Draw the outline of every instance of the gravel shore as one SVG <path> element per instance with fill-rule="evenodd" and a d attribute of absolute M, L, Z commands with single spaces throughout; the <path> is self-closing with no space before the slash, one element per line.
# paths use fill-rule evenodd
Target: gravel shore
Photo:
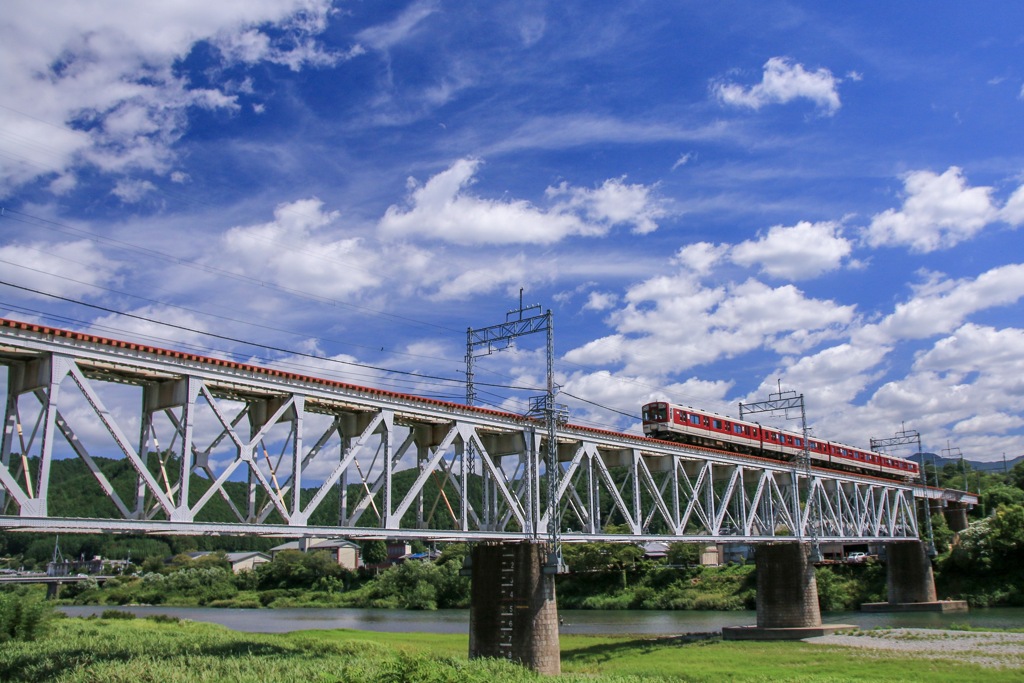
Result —
<path fill-rule="evenodd" d="M 854 632 L 806 639 L 808 643 L 859 648 L 867 650 L 898 652 L 979 664 L 986 667 L 997 668 L 1024 669 L 1024 633 L 986 632 L 909 628 L 896 628 Z"/>

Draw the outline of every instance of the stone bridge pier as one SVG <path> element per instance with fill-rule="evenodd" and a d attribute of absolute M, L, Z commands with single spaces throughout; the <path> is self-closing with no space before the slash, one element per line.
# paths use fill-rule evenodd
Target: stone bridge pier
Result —
<path fill-rule="evenodd" d="M 861 606 L 862 611 L 883 612 L 934 611 L 938 612 L 955 611 L 966 611 L 968 607 L 966 601 L 951 600 L 939 601 L 937 597 L 931 560 L 927 555 L 923 542 L 919 540 L 886 543 L 887 581 L 887 603 L 867 603 Z"/>
<path fill-rule="evenodd" d="M 758 544 L 755 553 L 757 584 L 757 626 L 723 627 L 723 639 L 728 640 L 781 640 L 800 639 L 818 636 L 853 626 L 836 624 L 823 625 L 821 620 L 814 566 L 810 560 L 810 546 L 804 542 Z"/>
<path fill-rule="evenodd" d="M 476 544 L 471 553 L 471 590 L 469 648 L 469 658 L 486 657 L 501 658 L 520 663 L 541 674 L 560 675 L 559 627 L 555 591 L 554 575 L 543 571 L 547 556 L 547 544 L 535 542 Z"/>

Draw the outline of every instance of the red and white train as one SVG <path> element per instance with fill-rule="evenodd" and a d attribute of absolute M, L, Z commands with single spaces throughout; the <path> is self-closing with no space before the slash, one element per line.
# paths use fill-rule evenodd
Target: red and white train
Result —
<path fill-rule="evenodd" d="M 664 402 L 654 402 L 643 406 L 643 429 L 646 436 L 716 449 L 791 461 L 803 451 L 803 436 L 799 433 L 772 428 L 695 409 Z M 813 465 L 903 480 L 919 479 L 920 473 L 918 464 L 906 459 L 872 451 L 855 448 L 841 443 L 809 439 L 808 449 Z"/>

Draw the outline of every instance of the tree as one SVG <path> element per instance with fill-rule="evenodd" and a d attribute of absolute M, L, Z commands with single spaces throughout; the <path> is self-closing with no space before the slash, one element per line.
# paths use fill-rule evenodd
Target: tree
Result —
<path fill-rule="evenodd" d="M 993 564 L 1000 568 L 1007 569 L 1019 568 L 1024 561 L 1024 505 L 1001 505 L 991 517 L 989 523 L 989 542 L 993 557 Z"/>
<path fill-rule="evenodd" d="M 669 545 L 667 559 L 669 564 L 686 566 L 698 564 L 700 560 L 701 548 L 701 544 L 697 543 L 691 543 L 677 542 Z"/>
<path fill-rule="evenodd" d="M 362 556 L 364 564 L 371 565 L 376 565 L 386 563 L 388 559 L 387 547 L 386 542 L 379 540 L 367 541 L 362 543 Z"/>
<path fill-rule="evenodd" d="M 1008 483 L 1017 488 L 1024 490 L 1024 459 L 1013 467 L 1008 474 Z"/>

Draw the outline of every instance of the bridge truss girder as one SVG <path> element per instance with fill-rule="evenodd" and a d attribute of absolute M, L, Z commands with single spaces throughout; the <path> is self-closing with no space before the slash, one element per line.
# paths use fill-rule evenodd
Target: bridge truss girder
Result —
<path fill-rule="evenodd" d="M 590 540 L 741 541 L 793 540 L 876 541 L 918 537 L 913 487 L 899 483 L 678 445 L 566 424 L 558 426 L 557 506 L 545 496 L 547 426 L 528 418 L 210 361 L 111 350 L 98 345 L 22 335 L 12 340 L 4 329 L 1 360 L 7 369 L 7 394 L 0 474 L 0 529 L 202 534 L 206 533 L 482 540 L 544 539 L 553 509 L 565 542 Z M 74 519 L 60 513 L 65 500 L 85 491 L 106 501 L 106 516 Z M 51 478 L 54 459 L 77 458 L 85 475 L 67 482 Z"/>

